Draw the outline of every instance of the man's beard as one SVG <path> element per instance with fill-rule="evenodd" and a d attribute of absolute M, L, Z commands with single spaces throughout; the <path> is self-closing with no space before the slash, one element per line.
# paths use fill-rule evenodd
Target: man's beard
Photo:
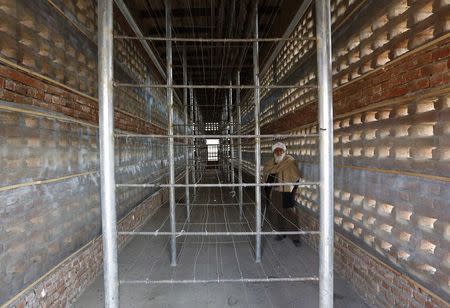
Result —
<path fill-rule="evenodd" d="M 276 164 L 280 163 L 284 158 L 285 157 L 285 153 L 282 153 L 282 154 L 278 156 L 274 154 L 274 159 Z"/>

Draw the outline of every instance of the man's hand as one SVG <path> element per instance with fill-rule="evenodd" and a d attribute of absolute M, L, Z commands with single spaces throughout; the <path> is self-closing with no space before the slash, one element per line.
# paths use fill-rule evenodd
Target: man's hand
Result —
<path fill-rule="evenodd" d="M 298 185 L 295 185 L 292 190 L 292 192 L 291 192 L 294 197 L 295 197 L 295 196 L 297 192 Z M 295 182 L 300 182 L 300 179 L 299 179 Z"/>
<path fill-rule="evenodd" d="M 294 186 L 294 188 L 292 188 L 291 195 L 292 195 L 292 199 L 295 200 L 295 196 L 297 193 L 297 186 Z"/>

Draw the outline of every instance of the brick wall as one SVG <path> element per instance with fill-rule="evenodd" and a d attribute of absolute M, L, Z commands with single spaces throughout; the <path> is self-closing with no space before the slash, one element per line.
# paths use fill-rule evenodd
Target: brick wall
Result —
<path fill-rule="evenodd" d="M 102 246 L 102 237 L 98 236 L 90 241 L 85 245 L 65 259 L 52 269 L 5 304 L 6 307 L 15 307 L 19 308 L 28 307 L 43 307 L 47 306 L 56 307 L 65 307 L 74 302 L 77 298 L 102 270 L 103 261 Z M 118 231 L 132 231 L 138 229 L 163 203 L 167 201 L 167 192 L 159 191 L 147 199 L 128 213 L 124 218 L 119 221 L 118 226 Z M 131 237 L 121 236 L 118 243 L 121 249 Z"/>
<path fill-rule="evenodd" d="M 94 125 L 67 117 L 58 113 L 49 113 L 40 109 L 0 101 L 0 117 L 1 145 L 0 198 L 2 206 L 0 213 L 1 230 L 0 235 L 0 280 L 1 298 L 5 300 L 30 283 L 96 236 L 101 233 L 101 223 L 99 201 L 99 193 L 98 128 Z M 143 139 L 120 139 L 115 144 L 116 178 L 117 183 L 146 183 L 167 180 L 167 148 L 165 143 Z M 154 188 L 135 188 L 131 189 L 119 188 L 116 193 L 118 218 L 124 217 L 132 208 L 154 192 Z M 177 148 L 176 167 L 185 159 Z"/>
<path fill-rule="evenodd" d="M 386 66 L 370 73 L 370 78 L 360 78 L 344 85 L 336 86 L 333 93 L 334 105 L 334 114 L 339 115 L 344 114 L 356 109 L 388 101 L 398 101 L 408 99 L 408 96 L 417 95 L 431 90 L 436 92 L 446 89 L 450 76 L 449 70 L 450 66 L 449 57 L 450 49 L 447 35 L 438 41 L 420 51 L 416 50 L 414 54 L 393 62 Z M 305 99 L 304 106 L 300 107 L 302 103 L 290 113 L 282 114 L 278 120 L 272 120 L 262 129 L 267 132 L 276 129 L 286 130 L 316 121 L 317 105 L 314 94 L 311 100 L 302 97 L 296 98 L 300 100 Z M 314 78 L 307 82 L 315 82 Z"/>
<path fill-rule="evenodd" d="M 336 228 L 334 244 L 335 249 L 334 254 L 335 269 L 339 275 L 351 283 L 358 293 L 368 299 L 370 303 L 380 307 L 448 307 L 448 302 L 431 291 L 425 288 L 399 270 L 392 266 L 387 265 L 385 261 L 378 258 L 353 241 L 349 240 L 347 236 L 341 233 L 340 229 Z M 315 214 L 307 209 L 301 208 L 296 208 L 300 224 L 304 229 L 315 230 L 319 230 L 319 223 Z M 304 238 L 308 244 L 318 250 L 318 236 L 311 235 Z"/>
<path fill-rule="evenodd" d="M 440 298 L 450 302 L 449 228 L 450 188 L 449 123 L 450 93 L 448 87 L 450 72 L 449 1 L 399 1 L 367 1 L 353 11 L 351 5 L 356 1 L 339 1 L 342 11 L 350 14 L 346 21 L 333 23 L 333 69 L 335 189 L 336 268 L 364 295 L 379 306 L 400 306 L 405 303 L 415 306 L 447 306 Z M 261 123 L 263 133 L 317 134 L 317 97 L 315 89 L 304 88 L 267 92 L 262 101 Z M 263 77 L 270 82 L 312 85 L 316 83 L 315 55 L 312 47 L 308 47 L 309 54 L 300 48 L 297 55 L 278 58 L 283 69 L 277 71 L 278 63 Z M 318 142 L 313 138 L 285 138 L 288 152 L 296 157 L 306 180 L 317 180 L 319 176 L 318 161 L 319 157 Z M 298 191 L 300 220 L 303 227 L 317 229 L 320 196 L 317 187 L 306 187 Z M 296 35 L 313 35 L 312 16 L 308 15 L 297 26 Z M 245 149 L 243 166 L 248 170 L 254 170 L 254 149 L 249 144 Z M 245 133 L 251 133 L 253 126 L 251 97 L 245 110 Z M 271 140 L 262 140 L 263 160 L 271 158 Z M 292 42 L 291 50 L 298 50 Z"/>
<path fill-rule="evenodd" d="M 52 1 L 0 0 L 0 163 L 0 292 L 0 305 L 41 277 L 54 277 L 44 282 L 56 288 L 40 302 L 34 297 L 33 303 L 52 303 L 55 292 L 62 292 L 61 301 L 69 300 L 86 285 L 100 267 L 99 259 L 84 261 L 79 266 L 94 265 L 82 276 L 83 282 L 73 283 L 80 288 L 75 290 L 68 286 L 73 280 L 63 282 L 64 273 L 70 265 L 59 263 L 69 257 L 73 261 L 99 255 L 101 226 L 99 190 L 97 73 L 96 2 L 88 0 Z M 143 183 L 167 181 L 168 164 L 167 157 L 167 144 L 165 140 L 152 141 L 140 138 L 117 138 L 115 142 L 116 183 Z M 115 128 L 122 133 L 166 133 L 167 109 L 164 99 L 164 91 L 158 90 L 126 88 L 114 92 Z M 115 42 L 115 78 L 120 81 L 142 83 L 151 81 L 161 83 L 150 62 L 137 42 L 121 40 Z M 117 192 L 117 213 L 120 220 L 156 191 L 151 188 L 119 188 Z M 114 32 L 120 34 L 132 34 L 121 18 L 115 18 Z M 184 159 L 184 148 L 175 146 L 177 173 L 183 171 L 177 167 Z M 175 124 L 183 124 L 178 108 L 175 113 Z M 123 223 L 130 227 L 136 222 L 124 219 Z M 48 273 L 53 268 L 57 276 Z M 27 289 L 29 299 L 33 290 Z"/>
<path fill-rule="evenodd" d="M 444 85 L 449 80 L 445 62 L 446 54 L 446 42 L 450 29 L 448 23 L 450 6 L 447 1 L 433 0 L 408 1 L 404 0 L 382 0 L 376 1 L 338 0 L 332 1 L 333 61 L 333 83 L 337 100 L 343 99 L 352 101 L 362 99 L 366 105 L 412 92 L 434 86 Z M 261 115 L 262 130 L 287 129 L 316 120 L 315 113 L 317 109 L 316 100 L 317 96 L 315 88 L 300 88 L 281 91 L 262 91 Z M 276 60 L 261 78 L 263 84 L 295 84 L 301 86 L 313 86 L 316 82 L 315 45 L 300 40 L 286 43 Z M 293 31 L 292 35 L 315 36 L 314 11 L 311 6 L 304 17 Z M 435 45 L 440 41 L 444 41 L 441 49 L 430 55 L 407 62 L 400 60 L 407 54 L 414 53 L 431 45 Z M 252 130 L 253 106 L 251 97 L 246 97 L 243 118 L 244 127 Z M 358 107 L 344 101 L 342 106 L 336 101 L 336 114 L 342 113 L 341 107 L 351 110 Z M 369 74 L 378 76 L 369 84 L 362 78 Z M 397 67 L 392 73 L 384 72 L 387 67 Z M 347 92 L 340 91 L 344 85 Z M 399 61 L 404 64 L 396 65 Z"/>
<path fill-rule="evenodd" d="M 449 286 L 450 270 L 447 261 L 450 246 L 447 234 L 450 220 L 447 209 L 450 205 L 448 192 L 450 187 L 448 145 L 449 132 L 446 128 L 449 124 L 450 93 L 447 87 L 435 85 L 424 90 L 408 88 L 408 94 L 398 98 L 388 98 L 366 106 L 369 97 L 363 95 L 362 99 L 355 95 L 351 100 L 341 93 L 358 83 L 368 85 L 368 94 L 372 84 L 380 79 L 378 73 L 337 89 L 336 109 L 343 115 L 337 115 L 334 122 L 335 196 L 335 222 L 352 240 L 361 240 L 362 245 L 372 249 L 375 254 L 405 270 L 408 274 L 438 293 L 447 296 L 450 292 Z M 307 179 L 318 179 L 318 143 L 312 139 L 285 140 L 291 152 L 296 155 Z M 415 70 L 421 59 L 434 59 L 434 64 L 420 64 L 427 67 L 448 61 L 450 50 L 447 41 L 440 42 L 404 59 L 383 70 L 387 75 L 399 66 L 407 66 Z M 317 213 L 319 209 L 319 196 L 317 188 L 303 189 L 298 199 L 302 205 Z M 317 132 L 317 124 L 307 124 L 290 132 L 299 134 Z M 262 145 L 266 152 L 270 151 L 270 142 Z M 434 71 L 437 75 L 448 74 L 448 66 L 444 72 Z M 433 79 L 433 74 L 426 77 Z"/>

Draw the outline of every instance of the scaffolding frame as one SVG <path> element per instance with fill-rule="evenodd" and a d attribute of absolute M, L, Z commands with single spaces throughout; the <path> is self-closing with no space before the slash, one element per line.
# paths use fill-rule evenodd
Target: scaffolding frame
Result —
<path fill-rule="evenodd" d="M 333 151 L 331 45 L 331 25 L 330 0 L 315 0 L 316 18 L 316 37 L 278 38 L 259 38 L 258 27 L 258 1 L 255 5 L 254 37 L 247 39 L 206 39 L 202 38 L 186 39 L 172 37 L 171 0 L 165 0 L 166 38 L 143 37 L 129 13 L 126 17 L 137 37 L 113 35 L 113 1 L 117 3 L 122 12 L 127 9 L 122 0 L 98 0 L 98 64 L 99 96 L 99 118 L 101 207 L 103 240 L 103 258 L 105 301 L 105 307 L 119 307 L 118 251 L 117 238 L 119 234 L 129 234 L 125 232 L 117 232 L 115 201 L 115 189 L 119 187 L 152 185 L 169 188 L 170 220 L 170 232 L 166 232 L 171 238 L 171 266 L 176 266 L 176 235 L 190 235 L 185 232 L 176 232 L 175 211 L 175 187 L 185 187 L 188 196 L 190 187 L 196 188 L 205 186 L 196 182 L 199 158 L 199 138 L 208 138 L 199 134 L 199 111 L 193 96 L 193 88 L 230 89 L 230 106 L 232 97 L 232 90 L 236 89 L 236 101 L 238 116 L 238 132 L 242 133 L 240 109 L 240 89 L 254 89 L 254 135 L 233 135 L 234 131 L 224 138 L 238 138 L 238 158 L 242 159 L 241 138 L 255 138 L 255 183 L 242 183 L 242 165 L 238 169 L 238 183 L 226 184 L 214 184 L 215 187 L 239 187 L 239 209 L 242 214 L 242 187 L 247 186 L 255 187 L 255 206 L 256 228 L 255 232 L 241 232 L 256 236 L 255 262 L 261 262 L 261 236 L 268 232 L 261 232 L 261 186 L 272 186 L 261 182 L 260 173 L 261 157 L 260 112 L 260 88 L 277 89 L 306 88 L 298 85 L 271 85 L 261 86 L 259 82 L 259 42 L 279 42 L 291 40 L 315 40 L 317 48 L 317 63 L 318 85 L 307 88 L 318 88 L 319 116 L 320 182 L 311 182 L 304 185 L 320 185 L 320 248 L 319 289 L 320 307 L 333 307 L 333 242 L 334 238 L 333 223 L 333 184 Z M 164 185 L 152 184 L 115 184 L 114 147 L 114 138 L 122 136 L 114 133 L 113 87 L 136 87 L 165 88 L 167 92 L 167 100 L 169 111 L 168 135 L 145 135 L 129 134 L 125 137 L 168 138 L 169 150 L 169 184 Z M 187 67 L 184 55 L 183 64 L 183 85 L 173 85 L 172 43 L 177 41 L 186 42 L 245 42 L 253 44 L 253 69 L 254 85 L 241 85 L 239 71 L 237 75 L 236 85 L 195 85 L 187 82 Z M 160 40 L 166 42 L 166 74 L 162 73 L 166 78 L 166 85 L 114 83 L 113 75 L 113 38 L 120 39 L 136 39 L 140 41 L 151 58 L 155 60 L 152 51 L 145 47 L 146 40 Z M 193 142 L 193 158 L 196 164 L 192 173 L 192 184 L 189 184 L 189 174 L 188 157 L 186 157 L 185 184 L 175 184 L 174 138 L 183 138 L 186 145 L 185 154 L 189 151 L 188 147 L 190 137 Z M 183 89 L 184 120 L 187 126 L 187 89 L 190 95 L 191 119 L 193 135 L 186 135 L 174 136 L 174 92 L 176 88 Z M 316 231 L 298 231 L 302 234 L 316 234 Z M 199 235 L 211 235 L 215 233 L 200 232 Z M 283 234 L 283 232 L 269 232 L 270 235 Z M 193 283 L 198 282 L 186 280 L 179 283 Z M 289 135 L 298 139 L 302 135 Z M 140 232 L 128 232 L 136 236 Z M 275 279 L 264 279 L 265 283 Z M 307 277 L 300 280 L 314 279 Z M 218 137 L 211 134 L 212 139 Z M 158 66 L 159 72 L 163 70 Z M 282 183 L 286 185 L 293 183 Z"/>

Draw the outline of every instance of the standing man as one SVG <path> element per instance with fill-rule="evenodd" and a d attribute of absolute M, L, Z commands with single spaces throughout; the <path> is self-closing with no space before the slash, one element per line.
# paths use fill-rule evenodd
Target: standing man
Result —
<path fill-rule="evenodd" d="M 296 213 L 292 209 L 295 205 L 295 197 L 297 186 L 291 185 L 284 185 L 282 186 L 275 186 L 273 191 L 270 186 L 265 186 L 266 209 L 268 204 L 272 201 L 273 206 L 269 207 L 269 215 L 272 225 L 279 231 L 299 231 Z M 263 171 L 263 180 L 267 183 L 293 183 L 300 181 L 300 172 L 294 158 L 290 155 L 286 155 L 286 144 L 278 142 L 272 146 L 273 158 L 265 163 Z M 299 235 L 291 236 L 294 245 L 297 247 L 301 246 Z M 284 239 L 287 235 L 277 235 L 275 239 L 279 241 Z"/>

